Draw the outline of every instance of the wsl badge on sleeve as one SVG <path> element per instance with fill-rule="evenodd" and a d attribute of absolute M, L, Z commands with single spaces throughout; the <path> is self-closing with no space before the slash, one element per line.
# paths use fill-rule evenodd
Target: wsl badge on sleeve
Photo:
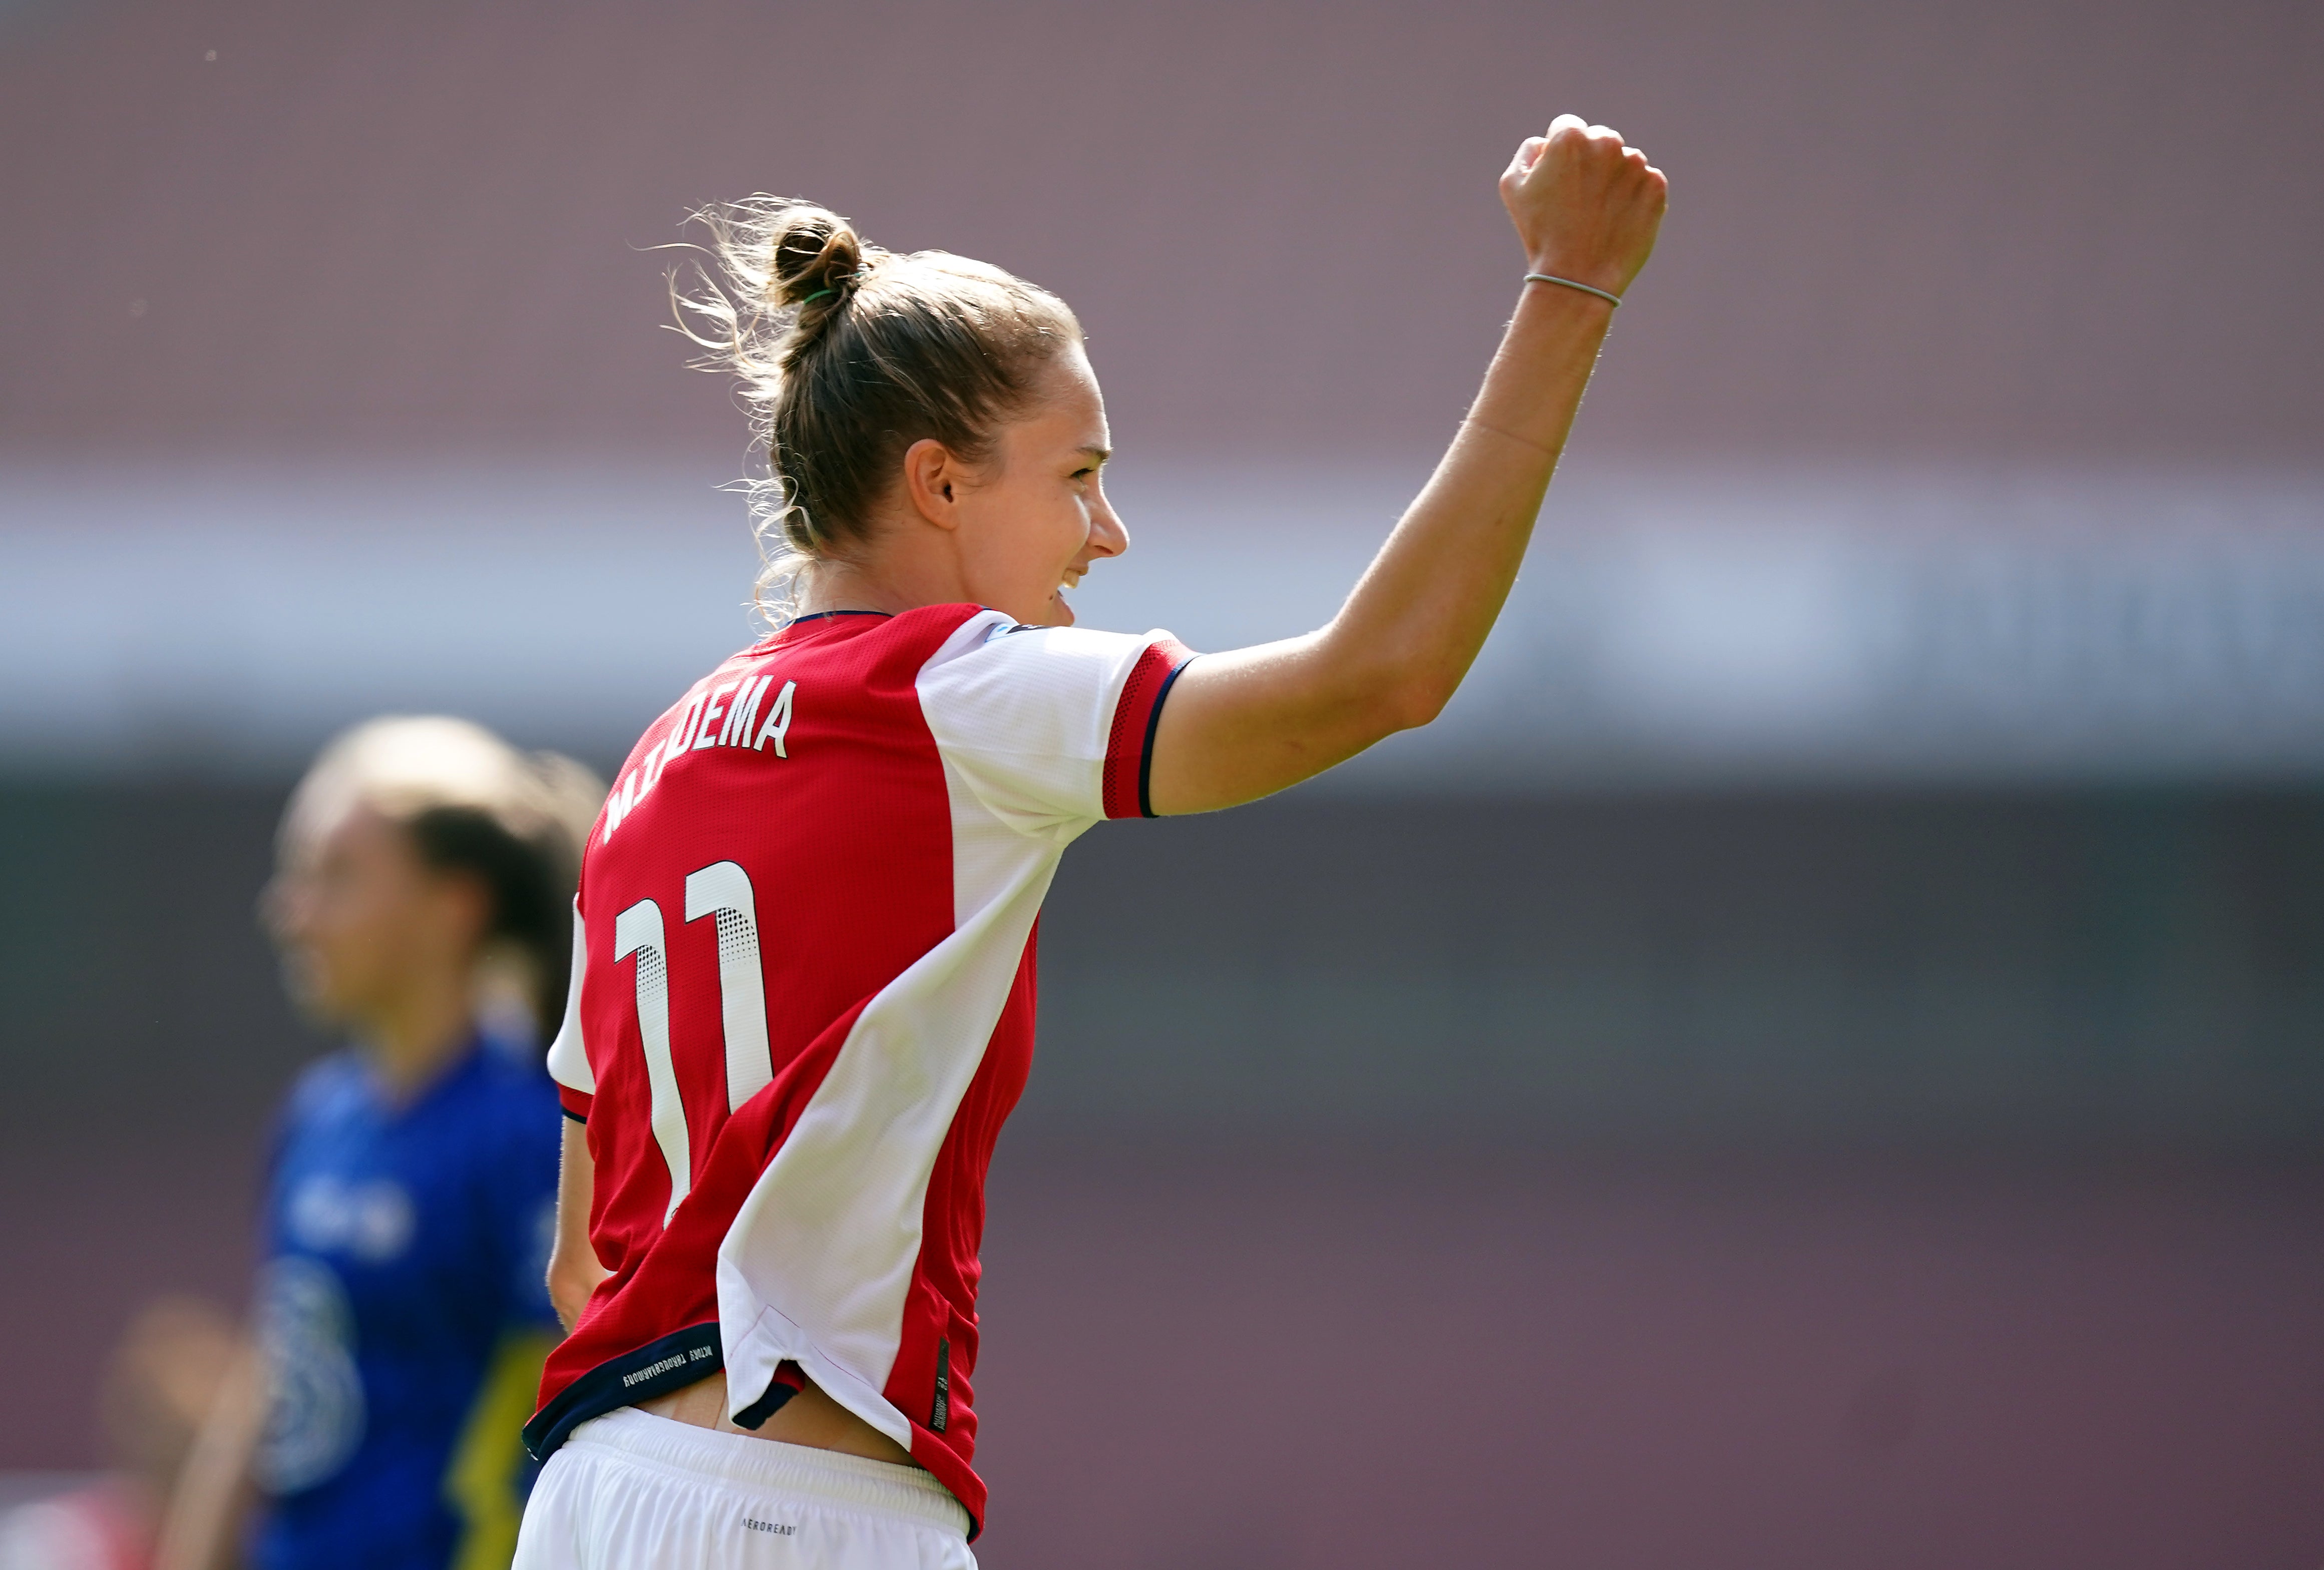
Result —
<path fill-rule="evenodd" d="M 263 1490 L 278 1496 L 297 1493 L 327 1481 L 343 1468 L 362 1442 L 366 1408 L 354 1354 L 354 1320 L 344 1288 L 330 1269 L 310 1259 L 290 1255 L 270 1262 L 260 1281 L 257 1321 L 260 1344 L 269 1382 L 269 1412 L 252 1464 L 254 1480 Z"/>

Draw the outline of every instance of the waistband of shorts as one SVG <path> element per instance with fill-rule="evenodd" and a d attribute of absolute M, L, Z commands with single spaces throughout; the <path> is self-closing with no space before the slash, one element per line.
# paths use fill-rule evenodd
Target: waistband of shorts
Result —
<path fill-rule="evenodd" d="M 691 1477 L 710 1477 L 807 1503 L 821 1503 L 894 1516 L 965 1537 L 972 1523 L 968 1511 L 942 1483 L 920 1468 L 759 1437 L 711 1430 L 624 1407 L 578 1425 L 567 1441 L 565 1449 L 608 1455 Z"/>

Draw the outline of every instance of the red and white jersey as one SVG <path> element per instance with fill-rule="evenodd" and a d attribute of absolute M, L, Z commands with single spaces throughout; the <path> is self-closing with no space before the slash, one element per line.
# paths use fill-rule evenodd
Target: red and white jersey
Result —
<path fill-rule="evenodd" d="M 1018 626 L 998 612 L 950 604 L 900 614 L 835 613 L 801 619 L 716 668 L 649 729 L 624 767 L 587 845 L 576 907 L 575 988 L 549 1064 L 570 1114 L 586 1119 L 596 1178 L 589 1235 L 610 1275 L 549 1363 L 528 1443 L 544 1458 L 579 1420 L 687 1385 L 723 1365 L 738 1421 L 759 1421 L 799 1370 L 936 1475 L 982 1523 L 985 1489 L 971 1468 L 983 1180 L 995 1138 L 1028 1076 L 1035 1020 L 1035 920 L 1064 848 L 1101 817 L 1142 815 L 1154 724 L 1187 652 L 1168 637 Z"/>

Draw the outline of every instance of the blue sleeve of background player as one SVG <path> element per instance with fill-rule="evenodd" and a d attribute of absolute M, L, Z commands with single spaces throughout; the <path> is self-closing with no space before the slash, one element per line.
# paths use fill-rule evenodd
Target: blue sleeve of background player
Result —
<path fill-rule="evenodd" d="M 553 1086 L 543 1075 L 534 1094 L 526 1097 L 521 1115 L 513 1119 L 505 1149 L 509 1170 L 501 1189 L 503 1203 L 498 1218 L 502 1259 L 507 1261 L 512 1275 L 505 1287 L 506 1321 L 514 1327 L 544 1327 L 562 1334 L 547 1291 L 546 1272 L 555 1232 L 555 1211 L 563 1118 Z"/>

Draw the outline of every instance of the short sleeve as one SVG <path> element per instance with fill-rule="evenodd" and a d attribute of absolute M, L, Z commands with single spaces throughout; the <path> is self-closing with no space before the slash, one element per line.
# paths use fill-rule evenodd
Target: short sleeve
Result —
<path fill-rule="evenodd" d="M 581 1020 L 580 1002 L 587 959 L 586 927 L 576 897 L 573 910 L 573 942 L 567 1010 L 559 1030 L 548 1051 L 547 1065 L 550 1078 L 557 1084 L 561 1106 L 567 1116 L 586 1122 L 594 1095 L 594 1072 L 588 1060 Z"/>
<path fill-rule="evenodd" d="M 1170 687 L 1193 655 L 1166 631 L 1127 635 L 1084 629 L 1019 626 L 999 613 L 984 612 L 963 623 L 928 660 L 917 682 L 923 713 L 944 758 L 989 808 L 1024 833 L 1039 833 L 1109 817 L 1152 816 L 1148 788 L 1153 735 Z"/>

